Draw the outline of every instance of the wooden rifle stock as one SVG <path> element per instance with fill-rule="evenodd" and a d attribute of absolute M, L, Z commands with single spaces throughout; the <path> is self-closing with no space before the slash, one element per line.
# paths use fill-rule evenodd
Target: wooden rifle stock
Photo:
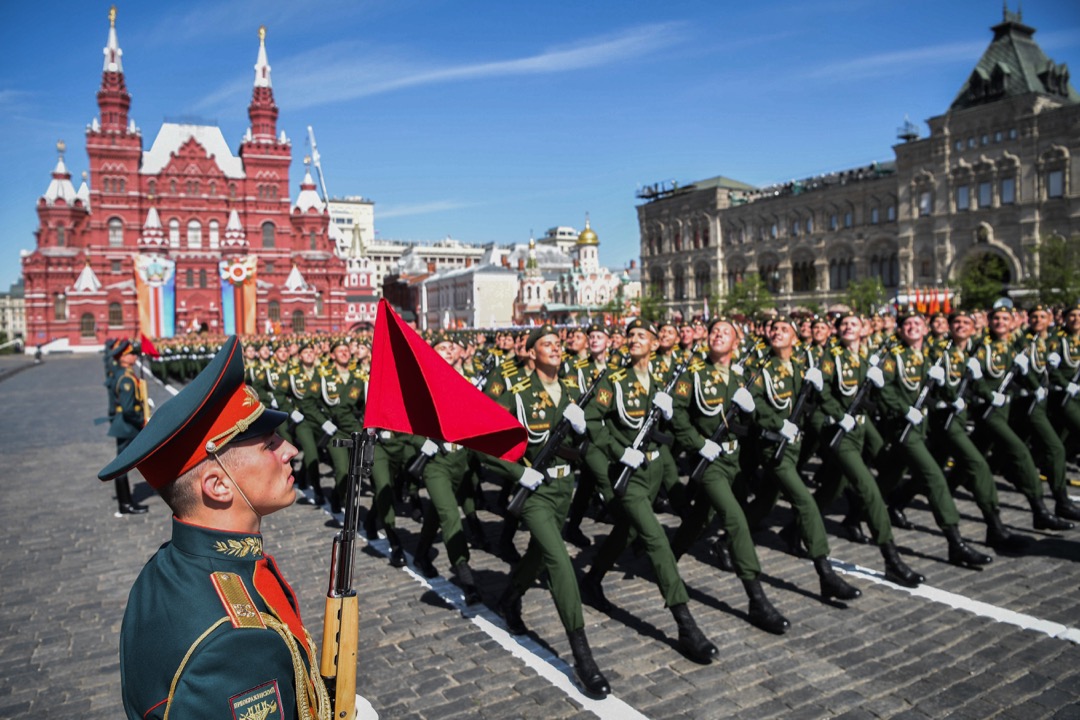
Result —
<path fill-rule="evenodd" d="M 652 429 L 658 419 L 660 412 L 659 408 L 653 407 L 643 422 L 631 447 L 637 451 L 649 439 L 652 433 Z M 636 469 L 624 465 L 613 487 L 615 495 L 621 498 L 625 495 L 630 477 L 632 476 Z M 688 365 L 688 358 L 684 357 L 678 363 L 669 381 L 664 387 L 664 392 L 670 395 L 678 379 L 685 371 Z"/>
<path fill-rule="evenodd" d="M 354 432 L 349 439 L 334 439 L 335 447 L 349 447 L 350 467 L 346 483 L 345 514 L 343 526 L 334 537 L 329 584 L 325 606 L 320 672 L 326 683 L 336 720 L 352 720 L 356 713 L 356 685 L 359 619 L 358 597 L 352 583 L 358 517 L 359 493 L 362 477 L 371 480 L 375 434 L 374 429 L 366 429 L 362 432 Z"/>

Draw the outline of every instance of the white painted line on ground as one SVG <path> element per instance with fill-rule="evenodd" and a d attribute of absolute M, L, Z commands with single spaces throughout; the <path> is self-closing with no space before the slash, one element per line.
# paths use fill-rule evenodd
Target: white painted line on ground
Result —
<path fill-rule="evenodd" d="M 602 720 L 649 720 L 646 716 L 612 694 L 601 700 L 584 695 L 572 678 L 576 677 L 573 668 L 552 652 L 538 643 L 529 636 L 514 636 L 507 632 L 504 621 L 485 605 L 470 606 L 465 604 L 462 590 L 443 575 L 432 579 L 425 578 L 412 568 L 413 557 L 406 553 L 409 565 L 402 569 L 415 579 L 419 584 L 434 591 L 442 600 L 451 605 L 504 649 L 579 704 L 586 710 Z M 370 546 L 386 558 L 390 553 L 388 541 L 381 539 L 367 541 Z M 364 537 L 359 531 L 357 536 Z"/>
<path fill-rule="evenodd" d="M 857 575 L 865 579 L 935 602 L 959 609 L 1000 622 L 1045 634 L 1052 638 L 1061 639 L 1080 644 L 1080 629 L 1003 608 L 924 584 L 916 588 L 907 588 L 886 580 L 883 574 L 861 566 L 830 558 L 833 567 L 846 574 Z"/>
<path fill-rule="evenodd" d="M 158 385 L 162 387 L 173 396 L 177 395 L 179 391 L 171 385 L 164 383 L 158 378 L 147 368 L 143 365 L 141 360 L 135 361 L 141 372 L 147 375 L 155 381 Z"/>

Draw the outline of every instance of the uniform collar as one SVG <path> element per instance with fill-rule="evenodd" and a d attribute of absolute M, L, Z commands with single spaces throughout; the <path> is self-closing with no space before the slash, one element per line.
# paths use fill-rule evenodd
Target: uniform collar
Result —
<path fill-rule="evenodd" d="M 172 521 L 172 545 L 183 552 L 195 556 L 220 560 L 242 562 L 251 562 L 263 559 L 263 540 L 260 533 L 241 533 L 209 528 L 188 523 L 173 516 Z"/>

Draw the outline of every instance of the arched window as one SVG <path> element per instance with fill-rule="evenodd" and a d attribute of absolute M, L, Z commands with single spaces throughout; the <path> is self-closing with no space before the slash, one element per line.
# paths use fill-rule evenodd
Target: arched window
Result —
<path fill-rule="evenodd" d="M 275 227 L 272 222 L 269 221 L 262 224 L 261 228 L 262 233 L 263 248 L 275 248 Z"/>
<path fill-rule="evenodd" d="M 310 250 L 316 250 L 316 230 L 312 229 L 309 234 Z"/>
<path fill-rule="evenodd" d="M 711 272 L 708 265 L 700 264 L 695 269 L 695 298 L 700 299 L 708 297 L 711 291 Z"/>
<path fill-rule="evenodd" d="M 121 219 L 115 217 L 108 220 L 108 243 L 110 247 L 123 247 L 123 223 Z"/>
<path fill-rule="evenodd" d="M 215 249 L 219 247 L 220 238 L 219 229 L 219 224 L 217 220 L 211 220 L 208 224 L 209 233 L 208 236 L 208 241 L 210 249 Z"/>
<path fill-rule="evenodd" d="M 180 224 L 178 219 L 174 218 L 169 221 L 169 242 L 171 246 L 179 248 L 180 242 Z"/>
<path fill-rule="evenodd" d="M 185 275 L 186 283 L 186 287 L 190 288 L 194 288 L 194 272 L 192 268 L 187 268 Z"/>
<path fill-rule="evenodd" d="M 315 300 L 314 313 L 317 318 L 323 314 L 323 299 L 321 294 L 317 294 Z"/>
<path fill-rule="evenodd" d="M 280 303 L 276 300 L 271 300 L 268 304 L 268 318 L 270 321 L 275 323 L 280 322 Z"/>
<path fill-rule="evenodd" d="M 152 196 L 156 195 L 157 190 L 156 181 L 152 179 L 148 181 L 148 185 L 147 189 L 148 195 Z"/>
<path fill-rule="evenodd" d="M 686 299 L 686 287 L 684 270 L 681 268 L 676 268 L 674 272 L 674 284 L 673 291 L 674 299 L 679 300 Z"/>
<path fill-rule="evenodd" d="M 202 230 L 201 223 L 197 220 L 192 219 L 187 226 L 187 242 L 188 248 L 193 249 L 201 248 L 202 244 Z"/>
<path fill-rule="evenodd" d="M 54 320 L 61 321 L 67 320 L 67 315 L 66 298 L 64 294 L 61 293 L 54 296 Z"/>
<path fill-rule="evenodd" d="M 62 226 L 58 226 L 56 229 L 57 247 L 63 247 L 66 243 L 66 229 Z"/>
<path fill-rule="evenodd" d="M 96 324 L 93 314 L 88 312 L 82 315 L 80 321 L 80 333 L 83 338 L 91 338 L 96 336 Z"/>
<path fill-rule="evenodd" d="M 117 302 L 109 303 L 108 310 L 108 322 L 109 326 L 114 328 L 123 326 L 123 314 L 121 304 Z"/>
<path fill-rule="evenodd" d="M 205 289 L 207 286 L 207 273 L 205 268 L 199 270 L 199 288 Z"/>
<path fill-rule="evenodd" d="M 292 314 L 292 331 L 299 333 L 305 331 L 305 317 L 303 311 L 299 310 L 295 310 Z"/>

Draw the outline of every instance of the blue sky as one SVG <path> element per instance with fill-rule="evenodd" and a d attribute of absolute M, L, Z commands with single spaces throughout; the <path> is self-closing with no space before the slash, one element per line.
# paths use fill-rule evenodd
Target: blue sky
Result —
<path fill-rule="evenodd" d="M 314 127 L 330 194 L 367 196 L 375 201 L 376 228 L 382 238 L 433 241 L 449 236 L 469 242 L 520 242 L 557 224 L 583 226 L 586 211 L 601 240 L 601 262 L 620 267 L 639 255 L 635 191 L 642 185 L 675 179 L 684 184 L 720 174 L 754 184 L 768 184 L 892 158 L 896 130 L 907 114 L 926 133 L 925 119 L 944 113 L 992 37 L 988 28 L 1002 19 L 1001 0 L 782 0 L 754 2 L 496 2 L 393 0 L 217 0 L 176 3 L 119 3 L 117 27 L 134 118 L 148 150 L 163 119 L 191 116 L 217 122 L 235 153 L 246 127 L 260 24 L 265 24 L 279 122 L 293 142 L 292 197 L 302 177 L 308 124 Z M 19 277 L 19 250 L 34 247 L 35 204 L 48 185 L 58 138 L 68 143 L 67 162 L 76 182 L 86 166 L 84 128 L 97 114 L 96 97 L 108 27 L 108 2 L 5 3 L 0 41 L 8 59 L 0 75 L 0 290 Z M 1050 58 L 1080 69 L 1080 4 L 1072 0 L 1025 0 L 1023 17 Z"/>

